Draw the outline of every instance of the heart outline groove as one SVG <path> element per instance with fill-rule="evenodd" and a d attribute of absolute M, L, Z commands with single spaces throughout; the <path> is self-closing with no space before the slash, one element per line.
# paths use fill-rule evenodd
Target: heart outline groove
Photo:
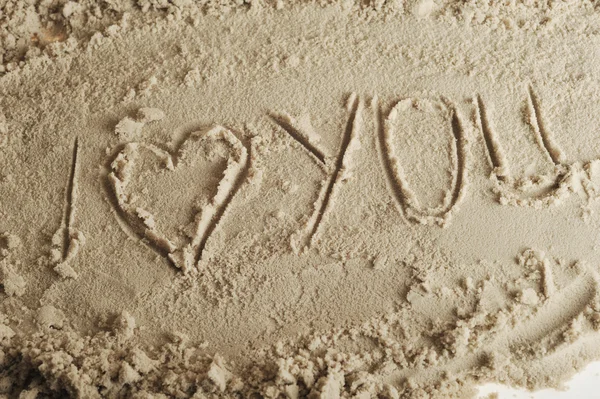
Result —
<path fill-rule="evenodd" d="M 208 129 L 192 132 L 173 153 L 160 148 L 154 145 L 141 142 L 127 143 L 111 162 L 108 177 L 118 207 L 127 223 L 137 235 L 160 253 L 165 256 L 178 268 L 187 273 L 197 270 L 198 263 L 201 259 L 207 241 L 219 222 L 232 199 L 239 187 L 248 162 L 248 151 L 239 139 L 228 129 L 218 124 Z M 151 213 L 135 204 L 127 190 L 133 176 L 132 172 L 141 150 L 147 150 L 161 161 L 165 169 L 171 172 L 176 171 L 183 150 L 191 140 L 205 140 L 222 141 L 229 147 L 229 155 L 226 166 L 218 183 L 215 193 L 208 203 L 204 204 L 194 215 L 194 232 L 185 245 L 176 245 L 173 240 L 161 233 Z"/>

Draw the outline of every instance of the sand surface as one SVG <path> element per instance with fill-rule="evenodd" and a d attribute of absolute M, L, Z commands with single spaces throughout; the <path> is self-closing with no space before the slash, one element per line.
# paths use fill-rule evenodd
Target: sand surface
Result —
<path fill-rule="evenodd" d="M 6 397 L 211 398 L 263 397 L 268 398 L 472 398 L 478 384 L 492 382 L 533 389 L 555 387 L 600 355 L 600 14 L 589 2 L 401 1 L 278 2 L 108 1 L 0 1 L 0 393 Z"/>

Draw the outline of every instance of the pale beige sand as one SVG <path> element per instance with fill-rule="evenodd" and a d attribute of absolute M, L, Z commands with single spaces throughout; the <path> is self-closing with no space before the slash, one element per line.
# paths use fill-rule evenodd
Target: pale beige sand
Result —
<path fill-rule="evenodd" d="M 438 1 L 353 3 L 195 3 L 191 1 L 88 2 L 0 1 L 0 278 L 2 283 L 0 313 L 0 394 L 10 397 L 107 397 L 164 398 L 245 397 L 470 398 L 480 382 L 498 382 L 532 389 L 557 385 L 600 354 L 599 230 L 600 166 L 600 14 L 587 2 L 510 3 Z"/>

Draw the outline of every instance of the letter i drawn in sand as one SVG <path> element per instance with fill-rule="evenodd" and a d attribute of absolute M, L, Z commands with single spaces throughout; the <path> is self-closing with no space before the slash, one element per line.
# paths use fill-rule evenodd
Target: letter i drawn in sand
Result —
<path fill-rule="evenodd" d="M 55 234 L 52 239 L 53 248 L 51 252 L 51 262 L 54 267 L 54 271 L 62 278 L 77 278 L 77 274 L 73 269 L 70 264 L 76 256 L 80 248 L 85 242 L 85 238 L 83 234 L 74 228 L 76 205 L 78 191 L 77 176 L 78 178 L 79 150 L 79 140 L 76 136 L 73 146 L 71 165 L 65 197 L 66 199 L 63 220 L 59 229 Z"/>

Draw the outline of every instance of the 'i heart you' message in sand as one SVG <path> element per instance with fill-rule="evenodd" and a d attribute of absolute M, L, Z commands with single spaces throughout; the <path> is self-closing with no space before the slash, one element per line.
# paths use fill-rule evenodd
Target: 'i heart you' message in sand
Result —
<path fill-rule="evenodd" d="M 127 143 L 113 160 L 108 178 L 114 193 L 119 212 L 136 234 L 165 256 L 176 266 L 186 272 L 195 270 L 208 240 L 217 227 L 233 197 L 244 181 L 249 161 L 248 149 L 232 131 L 222 126 L 214 126 L 208 129 L 191 133 L 174 153 L 140 142 Z M 465 117 L 450 99 L 442 98 L 406 98 L 397 102 L 385 113 L 375 97 L 372 101 L 382 171 L 386 177 L 389 190 L 405 220 L 417 224 L 447 226 L 453 213 L 466 194 L 469 156 Z M 553 205 L 570 192 L 577 177 L 591 181 L 595 160 L 585 165 L 565 163 L 565 156 L 544 122 L 539 101 L 531 87 L 526 96 L 529 126 L 539 146 L 553 166 L 552 174 L 517 177 L 511 175 L 502 140 L 494 128 L 493 118 L 480 95 L 472 99 L 475 126 L 483 138 L 493 172 L 491 177 L 497 184 L 499 202 L 503 204 L 540 207 Z M 302 128 L 301 123 L 286 113 L 270 113 L 270 120 L 300 145 L 322 169 L 325 176 L 311 215 L 291 240 L 291 246 L 297 254 L 314 244 L 320 226 L 335 202 L 340 186 L 351 177 L 352 165 L 349 155 L 359 148 L 362 117 L 365 110 L 365 102 L 353 93 L 347 103 L 348 116 L 337 155 L 332 156 L 320 145 L 319 134 Z M 441 203 L 433 207 L 424 207 L 408 183 L 412 165 L 405 165 L 397 154 L 393 138 L 401 133 L 399 126 L 418 135 L 419 126 L 407 126 L 403 123 L 416 114 L 421 121 L 441 127 L 440 133 L 448 136 L 448 152 L 452 166 L 452 178 Z M 179 217 L 166 217 L 152 208 L 169 209 Z"/>

